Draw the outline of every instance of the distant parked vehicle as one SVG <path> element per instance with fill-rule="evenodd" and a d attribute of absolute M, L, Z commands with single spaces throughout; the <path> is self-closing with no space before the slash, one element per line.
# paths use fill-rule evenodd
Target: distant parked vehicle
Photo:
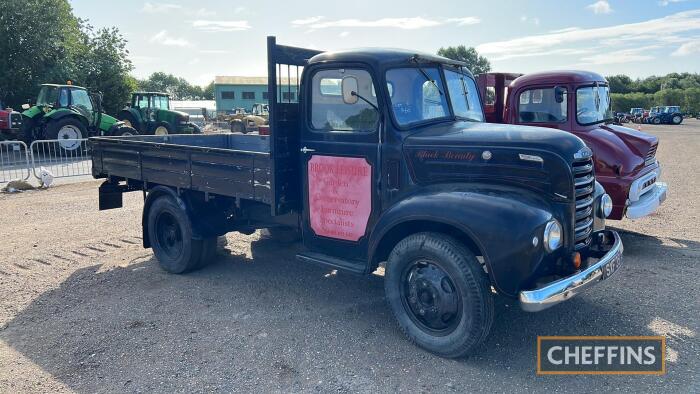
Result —
<path fill-rule="evenodd" d="M 115 118 L 108 115 L 102 110 L 102 95 L 98 92 L 89 92 L 86 88 L 72 85 L 69 81 L 66 85 L 42 84 L 35 105 L 24 104 L 22 115 L 22 130 L 20 134 L 20 139 L 27 143 L 40 139 L 60 140 L 59 144 L 64 153 L 78 149 L 82 146 L 78 140 L 92 136 L 127 136 L 139 134 L 136 130 Z"/>
<path fill-rule="evenodd" d="M 5 108 L 2 102 L 0 102 L 0 141 L 7 139 L 12 140 L 19 139 L 22 123 L 22 114 L 10 108 Z"/>
<path fill-rule="evenodd" d="M 118 119 L 137 130 L 141 134 L 167 135 L 172 134 L 197 134 L 201 133 L 201 129 L 190 121 L 190 117 L 187 113 L 170 109 L 170 99 L 168 93 L 152 92 L 134 92 L 131 101 L 118 115 Z"/>
<path fill-rule="evenodd" d="M 683 119 L 683 114 L 681 111 L 679 106 L 664 106 L 660 107 L 654 107 L 650 113 L 647 123 L 656 124 L 669 124 L 678 125 L 682 123 Z"/>

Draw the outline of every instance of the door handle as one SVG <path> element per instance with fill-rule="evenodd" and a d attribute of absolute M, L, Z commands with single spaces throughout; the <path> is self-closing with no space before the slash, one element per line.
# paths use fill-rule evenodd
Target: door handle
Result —
<path fill-rule="evenodd" d="M 315 149 L 311 149 L 304 146 L 304 147 L 300 149 L 300 152 L 305 153 L 311 152 L 315 152 L 316 151 Z"/>

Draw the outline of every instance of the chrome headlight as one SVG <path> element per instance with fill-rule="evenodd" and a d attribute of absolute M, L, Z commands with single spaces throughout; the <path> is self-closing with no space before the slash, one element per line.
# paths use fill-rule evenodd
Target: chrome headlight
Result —
<path fill-rule="evenodd" d="M 557 249 L 562 245 L 562 230 L 561 226 L 558 221 L 554 220 L 550 220 L 546 225 L 544 231 L 543 239 L 543 243 L 545 248 L 548 252 L 552 252 Z"/>
<path fill-rule="evenodd" d="M 604 194 L 601 196 L 600 205 L 600 212 L 602 216 L 602 217 L 607 218 L 611 213 L 613 208 L 613 204 L 612 199 L 608 194 Z"/>

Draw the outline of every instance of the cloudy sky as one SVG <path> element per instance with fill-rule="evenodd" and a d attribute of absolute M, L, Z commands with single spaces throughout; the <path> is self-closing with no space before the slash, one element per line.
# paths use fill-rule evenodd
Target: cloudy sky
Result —
<path fill-rule="evenodd" d="M 265 36 L 276 35 L 281 44 L 329 50 L 357 47 L 395 47 L 435 52 L 439 47 L 462 44 L 476 47 L 479 52 L 490 59 L 494 70 L 524 73 L 554 69 L 588 69 L 608 75 L 622 73 L 637 77 L 683 71 L 700 72 L 700 0 L 603 1 L 554 1 L 536 0 L 511 2 L 487 1 L 425 1 L 403 0 L 398 8 L 395 1 L 357 0 L 338 2 L 324 0 L 264 1 L 165 0 L 161 1 L 124 0 L 117 2 L 86 0 L 71 0 L 76 15 L 88 19 L 95 26 L 117 26 L 126 37 L 137 77 L 144 77 L 155 71 L 163 71 L 183 77 L 196 84 L 206 84 L 216 75 L 240 75 L 253 76 L 265 74 Z"/>

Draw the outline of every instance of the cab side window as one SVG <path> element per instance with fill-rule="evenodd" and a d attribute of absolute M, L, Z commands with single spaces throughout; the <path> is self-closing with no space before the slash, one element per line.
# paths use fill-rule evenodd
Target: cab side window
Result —
<path fill-rule="evenodd" d="M 68 90 L 64 88 L 65 89 L 60 89 L 59 95 L 58 99 L 59 107 L 67 107 L 68 105 Z"/>
<path fill-rule="evenodd" d="M 346 77 L 354 77 L 358 83 L 358 94 L 366 99 L 376 106 L 377 102 L 376 96 L 372 94 L 374 88 L 372 78 L 368 72 L 358 69 L 335 69 L 331 70 L 321 70 L 315 73 L 312 78 L 311 119 L 312 128 L 319 131 L 338 132 L 372 132 L 376 130 L 378 119 L 377 111 L 369 104 L 360 98 L 353 104 L 347 104 L 343 101 L 342 92 L 342 80 Z"/>
<path fill-rule="evenodd" d="M 137 105 L 138 107 L 143 109 L 148 108 L 148 100 L 147 96 L 139 95 L 137 101 Z"/>
<path fill-rule="evenodd" d="M 568 95 L 565 89 L 561 97 L 561 102 L 557 102 L 556 90 L 553 86 L 552 88 L 545 88 L 531 89 L 521 92 L 519 96 L 518 119 L 519 123 L 541 123 L 562 122 L 567 121 Z"/>

